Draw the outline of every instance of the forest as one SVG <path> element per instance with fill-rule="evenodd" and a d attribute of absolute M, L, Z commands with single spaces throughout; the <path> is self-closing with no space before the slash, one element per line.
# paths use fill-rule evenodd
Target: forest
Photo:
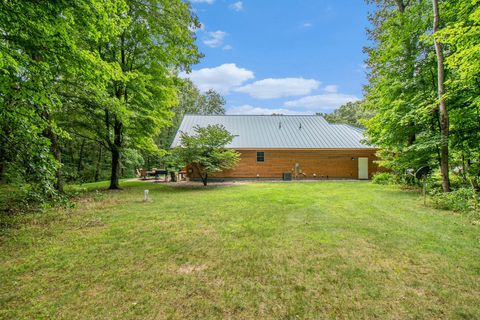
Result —
<path fill-rule="evenodd" d="M 62 194 L 64 184 L 109 180 L 111 190 L 120 188 L 120 178 L 134 177 L 136 168 L 160 166 L 184 113 L 211 114 L 225 114 L 225 99 L 213 90 L 203 93 L 190 81 L 178 76 L 183 72 L 188 72 L 203 56 L 197 47 L 195 30 L 202 27 L 189 2 L 180 0 L 80 0 L 73 2 L 65 0 L 47 0 L 42 2 L 14 0 L 0 2 L 0 183 L 21 191 L 25 201 L 48 202 Z M 365 48 L 367 77 L 363 100 L 343 106 L 331 114 L 324 115 L 329 121 L 347 123 L 365 128 L 369 142 L 379 147 L 382 163 L 396 179 L 403 180 L 409 171 L 425 166 L 432 168 L 435 181 L 445 193 L 465 187 L 478 191 L 480 172 L 480 0 L 366 0 L 371 7 L 368 35 L 371 44 Z"/>
<path fill-rule="evenodd" d="M 135 176 L 135 168 L 157 165 L 172 139 L 184 113 L 216 114 L 224 112 L 225 99 L 213 90 L 202 93 L 189 81 L 178 76 L 180 72 L 189 70 L 202 56 L 195 44 L 195 30 L 201 26 L 189 3 L 179 0 L 126 0 L 122 1 L 84 0 L 72 2 L 66 1 L 45 1 L 40 5 L 35 1 L 2 1 L 0 11 L 0 177 L 2 183 L 21 189 L 26 201 L 49 201 L 61 194 L 65 183 L 110 180 L 110 189 L 120 189 L 119 178 Z"/>
<path fill-rule="evenodd" d="M 368 119 L 363 120 L 369 140 L 380 147 L 383 164 L 398 176 L 404 175 L 409 170 L 427 166 L 433 169 L 432 184 L 441 185 L 441 192 L 447 193 L 453 190 L 465 195 L 464 187 L 474 199 L 479 189 L 480 165 L 479 161 L 480 105 L 480 1 L 474 0 L 440 1 L 434 0 L 397 0 L 393 1 L 370 1 L 377 8 L 369 17 L 372 26 L 367 32 L 372 45 L 364 49 L 367 56 L 368 83 L 365 87 L 365 96 L 361 106 L 370 113 Z"/>

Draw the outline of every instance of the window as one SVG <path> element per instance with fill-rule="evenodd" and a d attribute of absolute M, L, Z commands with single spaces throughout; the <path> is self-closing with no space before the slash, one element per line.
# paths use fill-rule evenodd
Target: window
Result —
<path fill-rule="evenodd" d="M 263 162 L 265 161 L 265 157 L 264 152 L 258 151 L 257 153 L 256 160 L 257 158 L 257 162 Z"/>

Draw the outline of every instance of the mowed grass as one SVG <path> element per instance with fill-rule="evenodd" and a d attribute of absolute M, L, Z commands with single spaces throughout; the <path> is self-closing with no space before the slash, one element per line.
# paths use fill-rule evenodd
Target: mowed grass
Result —
<path fill-rule="evenodd" d="M 424 207 L 418 194 L 363 182 L 258 183 L 212 188 L 173 188 L 167 185 L 129 181 L 123 191 L 94 194 L 78 201 L 76 208 L 21 218 L 21 222 L 2 230 L 0 249 L 0 319 L 162 319 L 166 318 L 207 319 L 213 318 L 258 319 L 334 318 L 425 319 L 455 318 L 462 319 L 480 318 L 480 227 L 460 215 Z M 142 203 L 143 191 L 150 188 L 150 202 Z"/>

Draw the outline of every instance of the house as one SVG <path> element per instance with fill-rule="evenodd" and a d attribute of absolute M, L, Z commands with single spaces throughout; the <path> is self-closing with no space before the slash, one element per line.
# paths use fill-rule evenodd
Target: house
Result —
<path fill-rule="evenodd" d="M 227 147 L 236 150 L 241 154 L 239 164 L 233 169 L 215 174 L 214 178 L 283 178 L 286 172 L 295 178 L 320 179 L 370 179 L 378 169 L 375 153 L 378 149 L 363 142 L 363 130 L 349 125 L 328 123 L 322 116 L 311 115 L 185 115 L 172 144 L 172 147 L 180 146 L 181 133 L 192 135 L 196 126 L 205 127 L 209 125 L 220 124 L 235 136 L 233 140 Z M 191 177 L 195 178 L 195 172 L 191 172 Z"/>

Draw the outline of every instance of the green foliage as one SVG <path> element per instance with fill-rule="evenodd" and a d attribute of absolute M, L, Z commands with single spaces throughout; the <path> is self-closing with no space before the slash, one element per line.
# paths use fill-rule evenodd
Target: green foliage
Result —
<path fill-rule="evenodd" d="M 170 172 L 176 173 L 180 172 L 185 166 L 187 164 L 182 160 L 181 156 L 182 156 L 180 152 L 177 151 L 179 150 L 174 149 L 167 152 L 167 153 L 162 159 L 163 164 L 165 165 L 165 169 Z"/>
<path fill-rule="evenodd" d="M 122 177 L 130 177 L 128 178 L 135 177 L 136 173 L 135 169 L 143 167 L 145 162 L 142 156 L 141 152 L 136 149 L 124 149 L 123 153 L 122 162 Z"/>
<path fill-rule="evenodd" d="M 447 44 L 451 47 L 452 51 L 447 57 L 446 62 L 450 69 L 455 70 L 457 77 L 452 79 L 451 82 L 457 82 L 461 85 L 469 85 L 477 83 L 480 71 L 480 1 L 476 0 L 472 0 L 466 1 L 459 1 L 445 2 L 442 9 L 446 12 L 447 16 L 446 18 L 449 22 L 444 29 L 440 31 L 437 37 L 442 42 Z M 477 97 L 474 103 L 480 103 Z"/>
<path fill-rule="evenodd" d="M 446 44 L 449 50 L 445 60 L 449 73 L 447 85 L 450 89 L 447 96 L 451 107 L 450 112 L 452 156 L 454 164 L 464 168 L 466 180 L 478 180 L 480 173 L 478 162 L 480 155 L 480 120 L 480 10 L 480 4 L 478 0 L 471 1 L 444 2 L 444 11 L 449 22 L 438 35 L 438 39 Z"/>
<path fill-rule="evenodd" d="M 7 183 L 15 183 L 29 190 L 24 193 L 31 199 L 52 199 L 62 188 L 62 181 L 97 181 L 110 175 L 113 188 L 118 187 L 119 176 L 132 176 L 135 167 L 143 163 L 141 153 L 158 156 L 162 153 L 155 140 L 163 128 L 170 124 L 172 109 L 177 103 L 177 74 L 182 71 L 188 72 L 191 64 L 198 62 L 201 55 L 196 48 L 194 29 L 200 25 L 188 2 L 177 0 L 117 0 L 43 1 L 40 6 L 37 2 L 13 0 L 0 2 L 0 124 L 0 181 Z"/>
<path fill-rule="evenodd" d="M 398 184 L 399 180 L 397 176 L 395 174 L 384 172 L 380 173 L 376 173 L 372 178 L 372 182 L 376 184 L 385 185 L 393 185 Z"/>
<path fill-rule="evenodd" d="M 158 138 L 158 142 L 160 146 L 166 149 L 170 148 L 172 142 L 183 118 L 185 114 L 216 115 L 225 114 L 225 107 L 226 101 L 221 95 L 213 90 L 209 90 L 203 94 L 200 91 L 189 79 L 177 79 L 178 83 L 178 104 L 173 107 L 172 111 L 174 114 L 171 125 L 164 129 Z"/>
<path fill-rule="evenodd" d="M 61 162 L 58 140 L 68 138 L 67 134 L 55 120 L 55 115 L 63 105 L 64 99 L 61 93 L 63 87 L 73 78 L 82 77 L 89 83 L 97 82 L 96 78 L 99 73 L 108 71 L 99 57 L 91 54 L 84 44 L 99 38 L 107 39 L 114 34 L 124 19 L 117 13 L 123 9 L 123 1 L 117 1 L 106 4 L 99 0 L 59 1 L 47 1 L 40 4 L 30 1 L 1 1 L 0 6 L 0 29 L 3 33 L 0 37 L 0 179 L 9 182 L 14 175 L 16 183 L 25 183 L 31 199 L 47 199 L 55 196 L 56 188 L 61 191 L 60 174 Z"/>
<path fill-rule="evenodd" d="M 233 140 L 234 136 L 227 131 L 222 125 L 210 125 L 206 127 L 195 127 L 195 134 L 190 136 L 184 133 L 181 138 L 181 146 L 172 151 L 177 162 L 177 166 L 182 167 L 186 165 L 191 165 L 197 172 L 200 176 L 204 184 L 207 185 L 208 175 L 235 167 L 239 160 L 239 153 L 230 149 L 225 149 L 225 146 Z"/>
<path fill-rule="evenodd" d="M 479 209 L 478 208 L 479 197 L 474 189 L 465 187 L 454 190 L 448 193 L 439 192 L 438 189 L 431 192 L 431 198 L 433 207 L 438 209 L 455 211 L 460 212 L 467 212 Z"/>
<path fill-rule="evenodd" d="M 366 124 L 368 139 L 381 148 L 380 154 L 385 166 L 396 172 L 403 172 L 408 168 L 417 169 L 424 165 L 430 165 L 433 169 L 439 167 L 441 155 L 440 150 L 442 143 L 440 127 L 437 91 L 437 61 L 432 37 L 433 17 L 432 4 L 430 0 L 416 0 L 412 1 L 398 0 L 373 0 L 368 2 L 375 3 L 375 9 L 370 18 L 373 27 L 367 32 L 374 45 L 364 49 L 368 56 L 367 64 L 369 71 L 364 106 L 375 114 Z M 436 39 L 443 43 L 446 66 L 446 102 L 450 120 L 449 146 L 451 167 L 463 166 L 469 179 L 477 180 L 480 174 L 475 165 L 480 156 L 480 123 L 479 119 L 480 109 L 480 61 L 479 57 L 480 33 L 480 2 L 476 0 L 459 0 L 457 1 L 440 1 L 441 29 L 436 35 Z"/>
<path fill-rule="evenodd" d="M 102 143 L 111 154 L 111 189 L 119 188 L 119 179 L 121 175 L 122 157 L 126 149 L 133 149 L 159 157 L 162 153 L 155 140 L 163 128 L 170 124 L 173 114 L 171 110 L 178 102 L 176 73 L 183 70 L 188 71 L 191 64 L 196 63 L 201 56 L 196 49 L 194 33 L 190 30 L 199 27 L 198 19 L 191 11 L 188 3 L 178 0 L 155 0 L 145 1 L 127 0 L 128 23 L 116 37 L 99 43 L 95 46 L 96 54 L 119 70 L 118 75 L 107 80 L 104 90 L 91 92 L 76 92 L 77 99 L 70 107 L 80 112 L 77 125 L 82 129 L 81 135 Z"/>
<path fill-rule="evenodd" d="M 432 24 L 431 1 L 427 0 L 410 1 L 404 6 L 397 5 L 407 3 L 406 1 L 377 1 L 377 9 L 370 17 L 373 26 L 368 35 L 375 45 L 365 49 L 369 57 L 367 61 L 369 83 L 366 87 L 365 107 L 373 112 L 374 116 L 366 122 L 368 139 L 382 149 L 382 158 L 385 162 L 385 166 L 398 171 L 403 171 L 408 168 L 414 168 L 435 162 L 438 143 L 438 122 L 435 107 L 436 98 L 434 46 L 421 40 L 430 29 Z"/>
<path fill-rule="evenodd" d="M 349 102 L 335 110 L 334 112 L 329 114 L 325 113 L 320 113 L 319 115 L 323 116 L 328 122 L 333 123 L 346 124 L 361 128 L 364 128 L 364 122 L 369 119 L 373 116 L 373 112 L 364 108 L 361 101 L 355 102 Z"/>

